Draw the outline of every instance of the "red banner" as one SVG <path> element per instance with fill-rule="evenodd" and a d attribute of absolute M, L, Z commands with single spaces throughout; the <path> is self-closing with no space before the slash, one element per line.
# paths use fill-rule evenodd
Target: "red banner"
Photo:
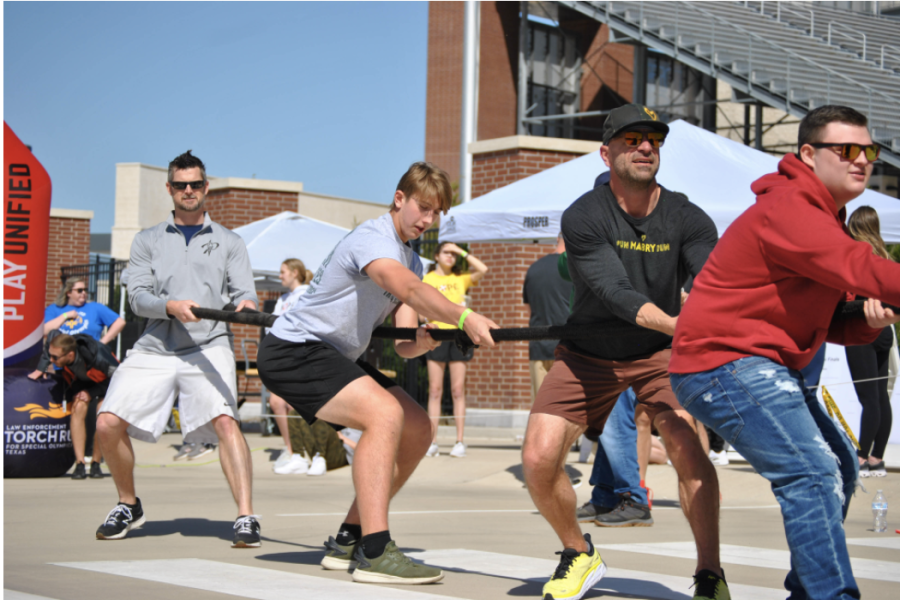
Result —
<path fill-rule="evenodd" d="M 44 304 L 48 255 L 51 182 L 47 172 L 30 151 L 4 122 L 4 301 L 4 366 L 10 366 L 26 359 L 40 351 L 43 331 Z"/>

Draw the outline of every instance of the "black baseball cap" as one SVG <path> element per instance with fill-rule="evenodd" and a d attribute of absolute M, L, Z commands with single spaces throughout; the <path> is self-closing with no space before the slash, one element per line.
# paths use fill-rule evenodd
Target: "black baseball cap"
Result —
<path fill-rule="evenodd" d="M 607 145 L 614 137 L 627 130 L 634 127 L 645 127 L 666 134 L 670 131 L 667 124 L 659 120 L 657 114 L 645 106 L 638 104 L 627 104 L 613 110 L 608 114 L 603 131 L 603 144 Z"/>

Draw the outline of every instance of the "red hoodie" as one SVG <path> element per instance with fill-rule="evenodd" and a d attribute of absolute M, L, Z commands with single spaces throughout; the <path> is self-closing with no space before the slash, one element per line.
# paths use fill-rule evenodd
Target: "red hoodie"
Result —
<path fill-rule="evenodd" d="M 792 153 L 781 159 L 777 173 L 765 175 L 750 186 L 758 200 L 727 229 L 701 271 L 678 318 L 669 370 L 674 373 L 693 373 L 712 369 L 746 356 L 762 356 L 795 370 L 807 366 L 824 340 L 843 345 L 858 345 L 873 342 L 880 330 L 869 328 L 864 319 L 831 320 L 838 302 L 844 299 L 847 291 L 900 307 L 900 265 L 874 255 L 869 244 L 853 240 L 844 224 L 845 209 L 838 211 L 831 195 L 813 171 Z"/>

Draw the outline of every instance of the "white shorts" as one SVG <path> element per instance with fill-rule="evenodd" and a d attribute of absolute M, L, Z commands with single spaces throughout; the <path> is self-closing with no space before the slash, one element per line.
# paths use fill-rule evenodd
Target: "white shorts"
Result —
<path fill-rule="evenodd" d="M 182 433 L 186 443 L 218 443 L 218 438 L 211 421 L 221 415 L 226 415 L 238 421 L 236 371 L 234 355 L 230 348 L 217 346 L 178 356 L 131 351 L 114 373 L 100 412 L 112 413 L 128 423 L 128 434 L 135 439 L 155 443 L 163 433 L 176 398 L 179 400 L 179 415 Z"/>

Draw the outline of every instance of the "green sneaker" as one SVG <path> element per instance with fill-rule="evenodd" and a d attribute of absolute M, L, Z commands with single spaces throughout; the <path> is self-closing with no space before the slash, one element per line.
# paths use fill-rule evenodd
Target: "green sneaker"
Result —
<path fill-rule="evenodd" d="M 693 600 L 731 600 L 730 594 L 724 576 L 720 577 L 709 570 L 705 569 L 693 576 L 694 580 L 695 590 Z"/>
<path fill-rule="evenodd" d="M 366 583 L 419 584 L 435 583 L 443 578 L 443 572 L 439 569 L 414 562 L 399 550 L 394 541 L 390 541 L 387 545 L 383 554 L 379 557 L 370 559 L 365 557 L 362 547 L 358 545 L 353 558 L 357 561 L 357 566 L 352 575 L 354 581 Z"/>
<path fill-rule="evenodd" d="M 356 550 L 358 543 L 352 545 L 344 546 L 337 543 L 335 537 L 329 536 L 329 539 L 324 543 L 326 551 L 325 556 L 321 562 L 321 566 L 327 570 L 336 570 L 349 571 L 357 568 L 357 563 L 353 556 Z"/>

